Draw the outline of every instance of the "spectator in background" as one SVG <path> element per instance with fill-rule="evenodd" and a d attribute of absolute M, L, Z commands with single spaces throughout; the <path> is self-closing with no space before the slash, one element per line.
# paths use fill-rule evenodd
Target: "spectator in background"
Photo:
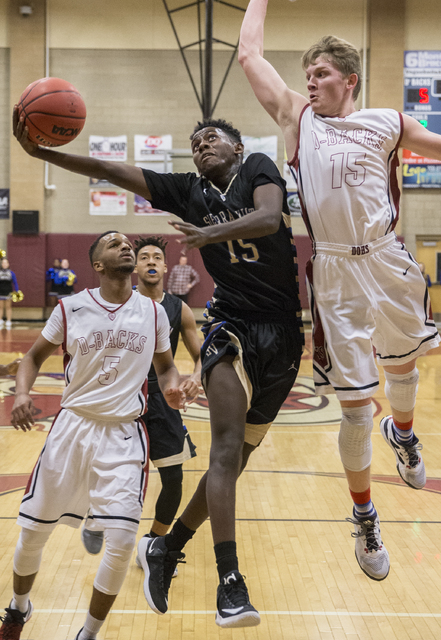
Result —
<path fill-rule="evenodd" d="M 0 276 L 0 329 L 4 328 L 4 322 L 3 318 L 4 310 L 6 310 L 6 329 L 10 330 L 12 325 L 11 321 L 12 317 L 12 293 L 19 291 L 17 280 L 14 272 L 10 268 L 9 262 L 7 258 L 3 258 L 1 261 Z"/>
<path fill-rule="evenodd" d="M 69 261 L 66 259 L 62 259 L 61 262 L 60 268 L 54 276 L 54 282 L 56 289 L 59 298 L 62 297 L 68 296 L 74 293 L 74 284 L 77 280 L 76 274 L 70 269 L 69 265 Z"/>
<path fill-rule="evenodd" d="M 179 259 L 179 263 L 173 267 L 168 280 L 168 291 L 180 298 L 183 302 L 187 303 L 188 292 L 200 281 L 199 275 L 193 267 L 187 263 L 187 255 L 181 255 Z"/>
<path fill-rule="evenodd" d="M 46 273 L 46 280 L 49 281 L 53 280 L 56 274 L 57 274 L 61 267 L 61 262 L 59 258 L 55 258 L 53 261 L 53 265 Z"/>
<path fill-rule="evenodd" d="M 431 279 L 429 275 L 430 274 L 426 274 L 425 269 L 425 264 L 423 263 L 419 263 L 418 265 L 423 276 L 426 282 L 427 287 L 431 287 L 432 286 Z"/>
<path fill-rule="evenodd" d="M 55 282 L 55 278 L 59 271 L 61 266 L 60 259 L 56 257 L 53 262 L 53 266 L 47 270 L 46 275 L 46 282 L 50 282 L 50 288 L 48 294 L 49 305 L 47 306 L 53 307 L 56 305 L 58 297 L 58 286 Z"/>

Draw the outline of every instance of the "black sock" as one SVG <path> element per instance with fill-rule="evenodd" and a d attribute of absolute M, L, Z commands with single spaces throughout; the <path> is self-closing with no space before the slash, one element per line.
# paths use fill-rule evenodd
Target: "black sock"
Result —
<path fill-rule="evenodd" d="M 219 576 L 219 580 L 226 574 L 234 570 L 238 570 L 238 562 L 236 542 L 234 541 L 227 541 L 216 544 L 214 548 Z"/>
<path fill-rule="evenodd" d="M 151 529 L 148 535 L 149 537 L 153 538 L 160 537 L 159 534 L 154 533 L 152 529 Z"/>
<path fill-rule="evenodd" d="M 189 540 L 192 538 L 195 532 L 184 525 L 180 519 L 178 518 L 169 534 L 168 532 L 165 537 L 165 542 L 166 546 L 169 551 L 181 551 Z"/>

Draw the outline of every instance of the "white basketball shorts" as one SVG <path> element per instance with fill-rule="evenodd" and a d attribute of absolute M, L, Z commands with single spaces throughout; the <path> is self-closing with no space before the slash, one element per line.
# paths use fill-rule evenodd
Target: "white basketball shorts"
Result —
<path fill-rule="evenodd" d="M 88 528 L 98 530 L 109 528 L 124 529 L 136 533 L 139 525 L 148 478 L 148 439 L 144 424 L 140 421 L 124 423 L 97 421 L 82 417 L 63 408 L 55 418 L 41 453 L 30 478 L 23 497 L 17 522 L 21 526 L 32 530 L 51 531 L 59 524 L 64 524 L 77 528 L 89 510 Z"/>
<path fill-rule="evenodd" d="M 308 265 L 308 290 L 313 321 L 314 379 L 317 395 L 336 393 L 339 400 L 357 400 L 371 397 L 378 388 L 379 378 L 373 350 L 374 346 L 378 365 L 393 366 L 407 363 L 438 345 L 440 340 L 432 315 L 426 284 L 417 264 L 404 245 L 392 233 L 367 245 L 355 246 L 316 243 L 316 253 Z"/>

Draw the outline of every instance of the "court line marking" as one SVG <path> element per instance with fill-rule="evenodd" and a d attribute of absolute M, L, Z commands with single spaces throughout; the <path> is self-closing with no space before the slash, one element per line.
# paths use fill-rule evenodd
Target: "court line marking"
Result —
<path fill-rule="evenodd" d="M 284 518 L 235 518 L 235 522 L 283 522 L 294 523 L 298 522 L 305 523 L 327 523 L 331 524 L 336 523 L 346 523 L 347 519 L 310 519 L 312 518 L 305 519 L 297 518 L 299 519 L 290 518 L 292 519 Z M 440 525 L 441 521 L 427 521 L 416 519 L 418 520 L 386 520 L 382 519 L 381 524 L 409 524 L 413 525 L 434 524 Z M 0 516 L 0 521 L 9 520 L 16 520 L 18 516 Z M 139 520 L 142 522 L 152 521 L 155 519 L 151 517 L 143 517 Z M 76 530 L 79 530 L 79 526 Z"/>
<path fill-rule="evenodd" d="M 279 431 L 271 429 L 267 432 L 270 435 L 339 435 L 339 425 L 335 424 L 335 430 L 319 431 L 311 431 L 313 430 L 303 431 L 291 430 L 293 426 L 291 425 L 286 429 Z M 426 433 L 418 432 L 418 437 L 441 437 L 441 432 L 437 433 Z M 203 434 L 211 434 L 211 430 L 200 430 L 196 428 L 191 428 L 192 433 Z M 9 425 L 0 426 L 0 430 L 11 430 L 15 429 Z M 372 432 L 372 436 L 382 436 L 381 432 Z M 41 431 L 40 433 L 44 434 L 46 438 L 49 431 Z M 195 422 L 198 420 L 190 419 Z"/>
<path fill-rule="evenodd" d="M 271 429 L 266 433 L 269 435 L 338 435 L 340 430 L 316 431 L 295 431 L 297 430 L 292 431 L 287 429 L 282 431 L 278 431 Z M 418 437 L 425 436 L 423 437 L 432 436 L 438 437 L 441 436 L 441 432 L 437 433 L 424 433 L 418 432 Z M 192 427 L 191 431 L 198 434 L 202 433 L 207 434 L 211 434 L 211 430 L 201 430 L 193 428 Z M 383 437 L 381 432 L 372 432 L 371 435 L 374 436 L 379 436 Z M 336 424 L 335 426 L 338 430 L 340 426 Z M 47 433 L 46 431 L 41 433 Z M 8 427 L 2 427 L 5 428 L 10 428 Z"/>
<path fill-rule="evenodd" d="M 260 615 L 267 616 L 303 616 L 326 617 L 372 617 L 395 618 L 441 618 L 441 613 L 422 613 L 380 612 L 322 611 L 259 611 Z M 89 610 L 81 609 L 35 609 L 33 613 L 52 614 L 87 614 Z M 169 615 L 214 615 L 216 610 L 168 610 Z M 159 615 L 150 610 L 118 610 L 112 609 L 110 613 L 122 615 Z"/>

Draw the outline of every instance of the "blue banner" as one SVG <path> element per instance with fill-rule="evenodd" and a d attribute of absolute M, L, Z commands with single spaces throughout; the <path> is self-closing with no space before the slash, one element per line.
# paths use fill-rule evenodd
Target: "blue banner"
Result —
<path fill-rule="evenodd" d="M 441 164 L 407 164 L 403 162 L 403 185 L 407 188 L 441 188 Z"/>

